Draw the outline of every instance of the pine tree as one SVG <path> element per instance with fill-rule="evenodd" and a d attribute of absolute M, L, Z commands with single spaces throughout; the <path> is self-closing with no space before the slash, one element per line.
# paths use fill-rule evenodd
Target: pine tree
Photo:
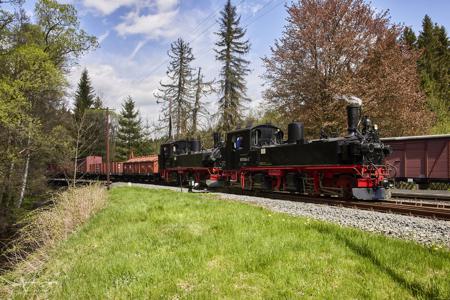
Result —
<path fill-rule="evenodd" d="M 192 111 L 192 119 L 191 136 L 195 136 L 197 133 L 199 122 L 200 117 L 207 115 L 207 111 L 206 107 L 201 98 L 213 92 L 214 90 L 213 85 L 215 81 L 205 82 L 204 80 L 204 76 L 201 72 L 201 67 L 198 70 L 197 78 L 195 82 L 195 98 Z"/>
<path fill-rule="evenodd" d="M 79 80 L 78 87 L 75 97 L 75 106 L 74 111 L 76 120 L 80 120 L 81 116 L 84 114 L 85 110 L 90 108 L 93 106 L 95 97 L 94 90 L 91 84 L 90 78 L 89 78 L 87 69 L 84 69 L 81 75 L 80 82 Z"/>
<path fill-rule="evenodd" d="M 161 81 L 159 90 L 154 94 L 157 99 L 157 103 L 162 105 L 161 111 L 162 115 L 161 123 L 165 126 L 169 126 L 169 137 L 172 138 L 172 126 L 175 126 L 176 136 L 177 139 L 187 134 L 193 95 L 193 70 L 189 64 L 195 59 L 192 53 L 192 49 L 188 43 L 180 38 L 172 44 L 168 53 L 170 60 L 168 68 L 166 73 L 170 82 L 166 84 Z"/>
<path fill-rule="evenodd" d="M 141 122 L 139 112 L 135 107 L 135 103 L 131 97 L 127 97 L 122 105 L 122 109 L 120 113 L 116 144 L 117 150 L 116 155 L 118 160 L 125 160 L 133 153 L 139 149 L 142 138 L 142 133 Z"/>
<path fill-rule="evenodd" d="M 250 101 L 246 96 L 246 84 L 245 77 L 249 71 L 248 67 L 249 62 L 242 57 L 250 51 L 250 45 L 248 40 L 244 40 L 246 30 L 240 26 L 240 16 L 237 15 L 235 6 L 228 0 L 221 14 L 219 32 L 215 33 L 219 36 L 215 51 L 216 53 L 216 59 L 221 62 L 222 66 L 220 77 L 221 96 L 219 100 L 219 114 L 221 115 L 220 126 L 222 131 L 228 131 L 235 128 L 242 118 L 242 113 L 243 101 Z"/>

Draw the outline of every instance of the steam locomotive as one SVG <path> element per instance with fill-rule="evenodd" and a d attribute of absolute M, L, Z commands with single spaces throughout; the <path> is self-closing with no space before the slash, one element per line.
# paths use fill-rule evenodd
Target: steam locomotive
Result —
<path fill-rule="evenodd" d="M 333 196 L 347 199 L 372 200 L 386 199 L 390 197 L 388 171 L 384 161 L 386 156 L 392 151 L 380 141 L 377 128 L 367 116 L 361 117 L 361 105 L 354 103 L 347 105 L 348 132 L 346 136 L 334 138 L 322 137 L 316 140 L 305 140 L 303 123 L 295 122 L 288 125 L 288 135 L 285 141 L 282 129 L 272 125 L 260 125 L 228 132 L 223 142 L 218 134 L 214 133 L 214 145 L 212 149 L 202 149 L 200 140 L 182 140 L 172 141 L 161 145 L 158 158 L 160 179 L 166 183 L 179 184 L 187 183 L 193 186 L 206 186 L 210 188 L 226 186 L 235 186 L 251 191 L 257 190 Z"/>

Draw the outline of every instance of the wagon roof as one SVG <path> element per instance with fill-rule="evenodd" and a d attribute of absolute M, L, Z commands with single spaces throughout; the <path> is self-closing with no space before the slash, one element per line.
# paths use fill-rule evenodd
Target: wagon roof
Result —
<path fill-rule="evenodd" d="M 381 138 L 382 141 L 387 141 L 406 140 L 415 140 L 428 139 L 432 139 L 445 138 L 450 139 L 450 134 L 440 134 L 438 135 L 431 135 L 413 136 L 394 137 L 391 137 Z"/>

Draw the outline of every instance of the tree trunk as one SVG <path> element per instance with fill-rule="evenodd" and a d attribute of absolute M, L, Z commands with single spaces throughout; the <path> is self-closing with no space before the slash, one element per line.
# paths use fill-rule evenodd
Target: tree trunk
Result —
<path fill-rule="evenodd" d="M 29 133 L 27 144 L 27 151 L 26 158 L 25 167 L 23 175 L 22 182 L 21 190 L 19 198 L 16 204 L 16 207 L 19 208 L 21 207 L 23 200 L 25 195 L 28 178 L 29 171 L 29 167 L 31 155 L 30 147 L 31 143 L 31 137 Z"/>
<path fill-rule="evenodd" d="M 79 134 L 78 132 L 77 136 L 75 152 L 74 161 L 73 179 L 73 185 L 75 188 L 76 183 L 77 173 L 77 163 L 78 157 L 79 139 Z"/>

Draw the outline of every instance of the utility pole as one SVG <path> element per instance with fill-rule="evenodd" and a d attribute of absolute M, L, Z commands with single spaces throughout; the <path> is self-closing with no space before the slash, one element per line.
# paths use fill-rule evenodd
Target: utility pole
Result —
<path fill-rule="evenodd" d="M 107 188 L 109 191 L 110 187 L 110 121 L 109 108 L 106 108 L 106 127 L 105 125 L 106 130 L 105 135 L 106 133 L 106 164 L 107 162 L 106 169 Z"/>

